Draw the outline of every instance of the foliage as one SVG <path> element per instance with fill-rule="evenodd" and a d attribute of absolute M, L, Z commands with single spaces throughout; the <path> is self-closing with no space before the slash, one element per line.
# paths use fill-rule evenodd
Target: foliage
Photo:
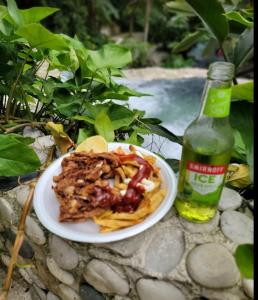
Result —
<path fill-rule="evenodd" d="M 9 137 L 9 133 L 18 132 L 26 125 L 41 126 L 44 131 L 50 130 L 61 147 L 62 152 L 68 149 L 76 140 L 80 141 L 84 137 L 96 134 L 101 134 L 109 141 L 127 141 L 138 144 L 144 142 L 141 135 L 152 133 L 147 124 L 154 122 L 152 119 L 145 119 L 143 111 L 129 109 L 126 101 L 132 96 L 140 96 L 144 95 L 117 83 L 113 78 L 122 76 L 121 68 L 132 62 L 132 57 L 130 51 L 120 45 L 108 44 L 97 50 L 87 49 L 78 38 L 72 38 L 63 34 L 55 34 L 45 28 L 40 21 L 57 10 L 50 8 L 42 9 L 37 7 L 22 10 L 18 9 L 14 0 L 8 0 L 7 7 L 0 6 L 1 17 L 0 24 L 0 51 L 2 57 L 0 79 L 1 139 L 11 144 L 8 148 L 2 147 L 0 156 L 3 170 L 15 163 L 13 162 L 3 165 L 5 160 L 5 149 L 8 149 L 10 157 L 16 157 L 18 152 L 26 152 L 22 158 L 22 163 L 16 163 L 16 168 L 3 173 L 9 176 L 31 171 L 39 166 L 39 162 L 30 147 L 13 136 Z M 40 75 L 38 71 L 44 63 L 48 65 L 46 74 Z M 61 75 L 57 77 L 49 76 L 49 72 L 54 69 L 61 71 Z M 117 104 L 114 100 L 121 100 Z"/>
<path fill-rule="evenodd" d="M 235 252 L 235 257 L 237 265 L 243 277 L 249 279 L 253 279 L 254 273 L 254 252 L 253 245 L 251 244 L 242 244 L 238 246 Z"/>
<path fill-rule="evenodd" d="M 175 0 L 167 3 L 167 6 L 174 11 L 176 10 L 180 13 L 186 15 L 190 18 L 196 15 L 202 20 L 204 27 L 187 35 L 180 43 L 176 43 L 173 48 L 174 53 L 184 52 L 190 48 L 204 36 L 209 37 L 206 45 L 215 45 L 210 42 L 216 40 L 215 44 L 222 53 L 225 60 L 234 63 L 236 68 L 236 76 L 244 65 L 248 63 L 253 56 L 253 8 L 245 5 L 242 1 L 237 1 L 236 5 L 233 1 L 229 5 L 223 1 L 213 0 L 206 1 L 198 0 Z M 230 120 L 238 138 L 235 139 L 235 145 L 232 160 L 236 158 L 241 162 L 249 164 L 251 180 L 253 180 L 253 110 L 252 104 L 245 102 L 237 103 L 236 100 L 246 100 L 253 103 L 253 82 L 249 82 L 243 84 L 235 85 L 232 90 L 232 100 Z M 240 143 L 244 142 L 244 155 Z M 236 77 L 233 82 L 237 84 Z M 207 48 L 204 50 L 207 52 Z"/>

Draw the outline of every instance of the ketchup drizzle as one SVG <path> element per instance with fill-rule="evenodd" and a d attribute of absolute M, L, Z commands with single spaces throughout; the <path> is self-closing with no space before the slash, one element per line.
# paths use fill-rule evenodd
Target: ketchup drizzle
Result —
<path fill-rule="evenodd" d="M 144 178 L 148 178 L 150 176 L 151 172 L 153 169 L 151 165 L 144 159 L 136 154 L 132 153 L 134 154 L 123 155 L 125 154 L 117 154 L 119 157 L 121 162 L 130 161 L 135 160 L 136 161 L 141 165 L 139 170 L 132 178 L 128 185 L 127 191 L 126 192 L 122 199 L 122 200 L 119 204 L 114 206 L 114 210 L 117 212 L 132 212 L 136 210 L 139 204 L 141 199 L 141 195 L 145 192 L 145 188 L 141 186 L 137 186 L 137 184 L 141 182 Z"/>

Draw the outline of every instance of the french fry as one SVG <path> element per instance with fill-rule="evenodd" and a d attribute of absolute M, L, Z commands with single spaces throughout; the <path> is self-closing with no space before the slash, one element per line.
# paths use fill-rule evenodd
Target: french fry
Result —
<path fill-rule="evenodd" d="M 115 169 L 116 171 L 120 176 L 123 181 L 126 177 L 124 172 L 122 168 L 120 167 L 119 167 Z"/>
<path fill-rule="evenodd" d="M 166 194 L 166 190 L 165 189 L 161 189 L 150 198 L 151 208 L 151 212 L 152 212 L 157 209 L 160 204 L 164 198 Z"/>

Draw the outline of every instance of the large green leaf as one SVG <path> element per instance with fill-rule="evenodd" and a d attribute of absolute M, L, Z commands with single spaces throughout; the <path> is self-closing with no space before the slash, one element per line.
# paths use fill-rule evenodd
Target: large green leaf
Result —
<path fill-rule="evenodd" d="M 152 124 L 146 124 L 146 127 L 152 131 L 152 133 L 162 136 L 168 139 L 173 142 L 177 143 L 182 144 L 182 137 L 176 135 L 164 127 L 160 125 Z"/>
<path fill-rule="evenodd" d="M 166 3 L 166 7 L 173 13 L 178 13 L 183 14 L 188 16 L 192 16 L 194 15 L 194 11 L 193 11 L 192 7 L 183 0 L 176 0 L 174 1 L 170 1 Z"/>
<path fill-rule="evenodd" d="M 15 0 L 7 0 L 7 6 L 8 12 L 11 18 L 15 23 L 17 25 L 22 25 L 22 17 L 20 11 L 17 6 Z"/>
<path fill-rule="evenodd" d="M 177 53 L 188 50 L 191 47 L 200 39 L 200 37 L 204 35 L 206 31 L 202 31 L 200 30 L 189 34 L 180 42 L 176 44 L 175 45 L 172 50 L 174 52 L 172 53 Z"/>
<path fill-rule="evenodd" d="M 254 42 L 254 33 L 253 29 L 246 29 L 240 36 L 235 48 L 234 52 L 234 56 L 233 61 L 236 67 L 237 68 L 241 66 L 242 64 L 252 57 L 254 48 L 253 44 Z"/>
<path fill-rule="evenodd" d="M 220 44 L 222 44 L 229 32 L 229 26 L 227 18 L 223 15 L 225 12 L 221 4 L 218 0 L 210 0 L 206 1 L 202 0 L 186 0 L 186 1 L 193 9 L 203 22 L 206 28 L 211 32 L 214 37 L 216 37 Z"/>
<path fill-rule="evenodd" d="M 243 25 L 248 28 L 253 28 L 253 22 L 252 22 L 248 20 L 239 13 L 240 12 L 234 11 L 232 11 L 225 14 L 225 15 L 229 20 L 233 20 Z"/>
<path fill-rule="evenodd" d="M 130 63 L 131 63 L 132 59 L 132 57 L 131 52 L 127 49 L 121 46 L 113 44 L 106 44 L 100 50 L 92 51 L 94 50 L 89 51 L 89 60 L 88 62 L 90 67 L 94 70 L 105 68 L 121 68 L 125 66 Z"/>
<path fill-rule="evenodd" d="M 133 122 L 135 115 L 132 111 L 125 107 L 117 104 L 112 104 L 108 111 L 108 115 L 112 123 L 113 129 L 115 130 L 120 128 L 124 126 L 128 126 Z"/>
<path fill-rule="evenodd" d="M 111 121 L 106 112 L 102 111 L 97 117 L 95 120 L 94 126 L 96 131 L 98 134 L 103 136 L 106 140 L 106 141 L 110 142 L 114 141 L 114 136 L 115 138 L 113 126 Z"/>
<path fill-rule="evenodd" d="M 246 100 L 252 102 L 254 101 L 254 85 L 253 81 L 249 81 L 251 82 L 247 82 L 240 84 L 235 85 L 232 87 L 232 91 L 231 98 L 237 100 Z"/>
<path fill-rule="evenodd" d="M 16 176 L 23 175 L 30 172 L 35 171 L 40 165 L 39 159 L 33 149 L 13 136 L 4 135 L 0 134 L 0 176 Z"/>
<path fill-rule="evenodd" d="M 235 257 L 237 265 L 243 277 L 249 279 L 253 279 L 254 275 L 254 252 L 253 245 L 251 244 L 243 244 L 238 246 L 235 252 Z"/>
<path fill-rule="evenodd" d="M 25 38 L 32 47 L 44 49 L 45 48 L 50 49 L 61 50 L 68 49 L 68 47 L 64 39 L 60 35 L 52 33 L 40 24 L 35 23 L 31 23 L 31 24 L 26 25 L 19 28 L 16 32 L 17 35 L 21 37 Z"/>
<path fill-rule="evenodd" d="M 36 23 L 42 20 L 51 15 L 59 10 L 58 8 L 46 7 L 32 7 L 32 8 L 21 10 L 20 9 L 20 13 L 22 17 L 22 21 L 23 25 L 29 24 L 32 23 Z"/>
<path fill-rule="evenodd" d="M 5 17 L 8 13 L 7 8 L 6 7 L 1 5 L 0 8 L 0 20 Z"/>
<path fill-rule="evenodd" d="M 230 118 L 230 122 L 233 128 L 239 131 L 241 135 L 243 141 L 245 145 L 246 151 L 246 156 L 247 162 L 250 168 L 250 175 L 252 182 L 253 180 L 253 154 L 254 156 L 253 149 L 254 140 L 253 119 L 253 104 L 245 101 L 239 101 L 235 102 L 232 102 L 231 109 Z"/>

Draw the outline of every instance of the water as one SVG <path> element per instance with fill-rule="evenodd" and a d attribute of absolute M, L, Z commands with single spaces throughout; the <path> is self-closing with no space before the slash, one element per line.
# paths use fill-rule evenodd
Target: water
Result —
<path fill-rule="evenodd" d="M 146 111 L 146 117 L 153 117 L 158 118 L 163 121 L 162 125 L 177 135 L 183 135 L 186 128 L 196 117 L 198 115 L 201 102 L 201 96 L 205 80 L 202 78 L 189 78 L 185 79 L 164 80 L 166 79 L 146 81 L 148 80 L 135 81 L 124 79 L 115 80 L 140 92 L 150 94 L 153 96 L 135 97 L 131 97 L 129 101 L 130 108 L 134 108 Z M 146 136 L 143 146 L 155 152 L 158 152 L 166 158 L 171 158 L 180 159 L 182 148 L 179 144 L 172 142 L 162 137 L 155 136 L 152 142 L 152 136 Z"/>

